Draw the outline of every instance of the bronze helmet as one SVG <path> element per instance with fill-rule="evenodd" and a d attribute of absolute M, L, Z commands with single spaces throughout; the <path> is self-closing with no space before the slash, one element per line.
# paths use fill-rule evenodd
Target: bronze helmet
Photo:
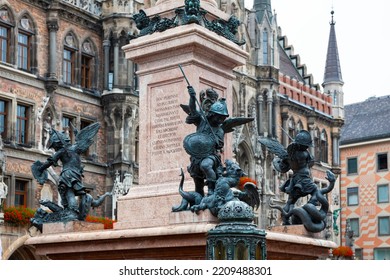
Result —
<path fill-rule="evenodd" d="M 313 145 L 312 139 L 310 134 L 309 132 L 305 130 L 302 130 L 298 132 L 294 140 L 294 143 L 299 144 L 305 146 L 312 147 Z"/>
<path fill-rule="evenodd" d="M 213 104 L 211 106 L 209 112 L 213 112 L 213 113 L 228 117 L 229 116 L 226 103 L 225 100 L 225 98 L 221 98 Z"/>
<path fill-rule="evenodd" d="M 68 135 L 64 132 L 59 132 L 54 129 L 53 128 L 50 132 L 50 144 L 48 148 L 52 148 L 54 143 L 60 143 L 63 145 L 70 142 L 70 139 Z"/>

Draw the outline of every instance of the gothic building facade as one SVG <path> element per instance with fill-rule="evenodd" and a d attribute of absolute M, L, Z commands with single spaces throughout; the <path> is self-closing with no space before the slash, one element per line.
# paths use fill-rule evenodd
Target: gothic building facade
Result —
<path fill-rule="evenodd" d="M 51 128 L 67 131 L 72 139 L 72 125 L 79 129 L 98 121 L 101 125 L 95 144 L 82 156 L 85 167 L 85 183 L 93 196 L 112 190 L 115 180 L 122 180 L 128 172 L 132 176 L 134 185 L 138 183 L 138 93 L 137 65 L 125 59 L 122 47 L 129 43 L 129 38 L 139 33 L 131 15 L 165 1 L 87 0 L 83 1 L 61 0 L 0 0 L 0 128 L 6 160 L 3 178 L 9 189 L 5 205 L 37 208 L 39 199 L 59 200 L 55 185 L 55 175 L 60 169 L 51 170 L 48 182 L 42 186 L 33 179 L 30 168 L 35 160 L 44 160 L 52 153 L 48 148 L 48 132 Z M 322 87 L 316 82 L 279 28 L 271 7 L 271 1 L 255 0 L 252 10 L 245 9 L 243 0 L 208 0 L 228 14 L 235 15 L 241 22 L 238 32 L 239 37 L 246 40 L 246 44 L 241 47 L 250 54 L 246 65 L 237 67 L 234 72 L 235 78 L 233 86 L 233 111 L 230 115 L 253 117 L 255 121 L 236 130 L 233 135 L 233 147 L 234 157 L 250 176 L 256 179 L 259 188 L 262 203 L 257 216 L 257 222 L 261 228 L 267 228 L 279 223 L 278 213 L 268 207 L 268 203 L 271 198 L 277 203 L 284 203 L 286 198 L 279 190 L 279 185 L 288 178 L 288 174 L 280 174 L 272 168 L 273 155 L 265 150 L 258 141 L 259 137 L 272 137 L 287 146 L 299 130 L 304 129 L 310 131 L 314 144 L 311 151 L 316 161 L 312 169 L 315 181 L 320 185 L 328 184 L 325 178 L 326 169 L 339 173 L 338 144 L 344 115 L 342 81 L 333 20 L 330 26 L 330 32 L 327 62 Z M 108 201 L 103 208 L 95 210 L 95 214 L 111 217 L 113 205 Z"/>

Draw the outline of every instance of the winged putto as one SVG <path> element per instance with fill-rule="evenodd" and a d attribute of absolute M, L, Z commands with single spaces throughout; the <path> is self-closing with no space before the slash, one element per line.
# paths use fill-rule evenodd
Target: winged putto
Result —
<path fill-rule="evenodd" d="M 43 163 L 39 161 L 34 162 L 31 168 L 33 176 L 40 184 L 44 184 L 48 178 L 48 173 L 47 169 L 52 166 L 57 166 L 61 161 L 62 168 L 61 173 L 58 179 L 58 189 L 61 199 L 61 206 L 49 201 L 40 201 L 41 204 L 46 206 L 53 212 L 48 214 L 45 210 L 40 209 L 32 220 L 33 225 L 41 229 L 44 222 L 51 222 L 77 220 L 84 220 L 91 205 L 101 204 L 103 201 L 99 200 L 95 204 L 93 199 L 86 191 L 86 189 L 82 182 L 83 172 L 83 167 L 80 155 L 86 151 L 94 141 L 94 139 L 100 127 L 100 123 L 94 123 L 78 131 L 74 128 L 75 142 L 73 145 L 70 138 L 67 133 L 51 129 L 49 143 L 49 149 L 54 149 L 55 153 L 51 156 Z M 110 195 L 105 193 L 104 197 Z M 80 197 L 79 201 L 75 197 Z"/>
<path fill-rule="evenodd" d="M 259 196 L 257 190 L 256 185 L 247 186 L 245 191 L 241 192 L 240 196 L 235 197 L 234 192 L 230 189 L 237 187 L 239 180 L 245 174 L 238 164 L 230 160 L 226 160 L 224 166 L 220 157 L 224 147 L 224 137 L 226 133 L 233 132 L 235 127 L 248 123 L 254 120 L 253 118 L 237 117 L 229 117 L 228 109 L 225 98 L 220 98 L 217 92 L 211 88 L 200 92 L 199 102 L 196 97 L 196 93 L 193 87 L 188 84 L 189 103 L 180 105 L 187 114 L 186 123 L 195 125 L 197 131 L 186 136 L 183 141 L 183 147 L 190 157 L 190 163 L 187 169 L 195 184 L 195 192 L 187 193 L 182 191 L 182 182 L 179 191 L 183 198 L 182 204 L 173 208 L 173 211 L 181 211 L 189 209 L 197 213 L 201 210 L 210 209 L 213 215 L 217 215 L 219 209 L 227 202 L 231 200 L 240 198 L 245 199 L 254 206 L 259 206 Z M 207 196 L 204 189 L 207 185 Z"/>
<path fill-rule="evenodd" d="M 281 211 L 284 225 L 297 224 L 303 224 L 308 231 L 315 232 L 322 231 L 326 225 L 326 215 L 329 208 L 329 203 L 324 195 L 334 189 L 335 177 L 331 171 L 327 171 L 327 179 L 329 183 L 328 187 L 321 189 L 315 184 L 312 178 L 310 169 L 314 163 L 314 158 L 307 149 L 313 145 L 310 133 L 306 130 L 300 130 L 297 134 L 294 140 L 288 145 L 287 149 L 275 139 L 267 138 L 262 138 L 258 141 L 266 146 L 267 150 L 276 155 L 273 161 L 274 168 L 281 173 L 285 173 L 292 170 L 292 175 L 279 189 L 288 194 L 288 198 L 284 208 L 271 203 L 270 206 Z M 295 208 L 295 204 L 299 198 L 304 197 L 310 195 L 310 198 L 307 204 L 299 208 Z M 318 205 L 322 205 L 320 209 L 316 209 Z"/>

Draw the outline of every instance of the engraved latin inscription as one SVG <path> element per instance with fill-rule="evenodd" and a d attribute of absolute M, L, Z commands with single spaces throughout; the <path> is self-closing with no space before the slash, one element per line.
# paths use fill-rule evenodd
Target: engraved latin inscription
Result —
<path fill-rule="evenodd" d="M 183 123 L 179 114 L 180 107 L 178 105 L 178 94 L 171 94 L 166 96 L 156 97 L 156 107 L 154 111 L 152 133 L 155 136 L 152 142 L 152 155 L 167 154 L 180 152 L 182 145 L 182 141 L 181 137 L 177 134 L 179 127 L 179 125 Z"/>

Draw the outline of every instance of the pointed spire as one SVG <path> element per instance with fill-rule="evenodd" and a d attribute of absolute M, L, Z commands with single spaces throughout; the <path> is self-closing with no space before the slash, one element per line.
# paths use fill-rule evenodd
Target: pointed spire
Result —
<path fill-rule="evenodd" d="M 330 32 L 328 46 L 326 62 L 324 77 L 323 86 L 328 83 L 334 83 L 334 82 L 338 83 L 343 84 L 340 64 L 338 50 L 335 29 L 334 12 L 332 9 L 331 13 Z"/>
<path fill-rule="evenodd" d="M 272 15 L 271 0 L 254 0 L 254 5 L 253 7 L 256 12 L 257 19 L 259 23 L 262 22 L 263 19 L 265 14 L 267 14 L 267 15 L 270 20 L 272 19 Z"/>

